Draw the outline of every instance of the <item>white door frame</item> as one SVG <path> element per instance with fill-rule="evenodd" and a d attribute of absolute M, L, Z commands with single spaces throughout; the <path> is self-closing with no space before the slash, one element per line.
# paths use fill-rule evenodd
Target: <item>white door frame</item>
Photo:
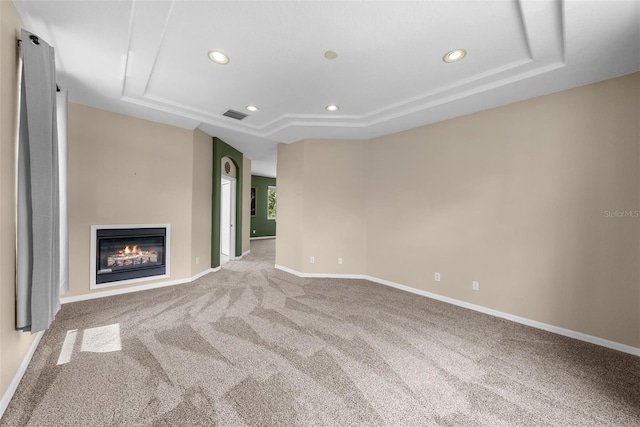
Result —
<path fill-rule="evenodd" d="M 221 209 L 220 216 L 220 265 L 221 265 L 231 260 L 235 259 L 236 229 L 236 178 L 224 175 L 222 175 L 220 186 L 221 201 L 220 205 Z M 229 196 L 228 217 L 224 214 L 223 210 L 226 204 L 223 198 L 225 193 L 222 189 L 223 185 L 229 185 Z M 228 237 L 229 241 L 228 248 L 228 253 L 223 252 L 223 249 L 228 245 L 223 244 L 223 239 Z M 224 222 L 227 218 L 229 219 L 228 236 L 225 232 L 226 226 Z"/>

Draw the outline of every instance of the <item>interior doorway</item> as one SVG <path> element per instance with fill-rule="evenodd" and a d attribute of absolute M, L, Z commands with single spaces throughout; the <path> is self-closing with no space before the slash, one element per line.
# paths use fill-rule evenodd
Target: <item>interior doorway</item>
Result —
<path fill-rule="evenodd" d="M 220 227 L 220 265 L 224 264 L 235 257 L 235 220 L 236 214 L 235 210 L 236 204 L 236 178 L 223 175 L 221 181 L 221 207 L 220 216 L 221 220 Z"/>

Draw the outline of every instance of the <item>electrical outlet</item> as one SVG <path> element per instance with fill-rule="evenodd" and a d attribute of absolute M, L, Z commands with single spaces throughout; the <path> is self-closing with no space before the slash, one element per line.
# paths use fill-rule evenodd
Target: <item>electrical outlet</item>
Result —
<path fill-rule="evenodd" d="M 310 264 L 314 264 L 315 262 L 315 258 L 316 257 L 312 256 L 310 258 Z"/>
<path fill-rule="evenodd" d="M 256 232 L 256 230 L 253 230 L 253 234 L 257 233 Z"/>
<path fill-rule="evenodd" d="M 338 264 L 341 265 L 343 264 L 343 260 L 340 256 L 338 259 Z"/>
<path fill-rule="evenodd" d="M 200 260 L 199 256 L 198 255 L 195 259 L 195 263 L 198 264 L 199 264 Z"/>
<path fill-rule="evenodd" d="M 478 281 L 474 281 L 473 280 L 472 285 L 473 290 L 478 291 L 480 288 L 479 283 Z"/>
<path fill-rule="evenodd" d="M 440 282 L 441 278 L 441 276 L 439 272 L 435 272 L 434 277 L 434 281 L 439 282 Z"/>

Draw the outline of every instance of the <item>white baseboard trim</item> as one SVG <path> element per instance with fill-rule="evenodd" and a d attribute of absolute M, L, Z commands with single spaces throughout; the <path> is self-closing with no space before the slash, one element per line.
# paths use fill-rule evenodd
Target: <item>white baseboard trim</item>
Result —
<path fill-rule="evenodd" d="M 306 278 L 333 278 L 356 279 L 363 279 L 368 280 L 368 276 L 363 275 L 359 274 L 345 274 L 323 273 L 302 273 L 288 268 L 277 264 L 273 268 L 301 277 Z"/>
<path fill-rule="evenodd" d="M 216 272 L 220 270 L 220 267 L 215 267 L 217 268 L 210 268 L 199 273 L 189 279 L 189 283 L 190 282 L 194 281 L 210 273 Z"/>
<path fill-rule="evenodd" d="M 274 239 L 277 237 L 275 236 L 264 236 L 260 237 L 250 237 L 250 240 L 259 240 L 270 239 Z"/>
<path fill-rule="evenodd" d="M 62 298 L 60 299 L 61 304 L 65 304 L 74 302 L 83 301 L 101 298 L 135 292 L 183 284 L 190 283 L 207 274 L 219 271 L 221 267 L 216 267 L 205 270 L 188 279 L 181 279 L 157 283 L 132 287 L 127 288 L 115 289 L 99 292 L 94 292 L 87 294 Z"/>
<path fill-rule="evenodd" d="M 250 250 L 244 252 L 239 256 L 237 256 L 232 259 L 233 260 L 240 260 L 247 255 L 250 254 Z"/>
<path fill-rule="evenodd" d="M 0 401 L 0 418 L 2 417 L 10 402 L 31 360 L 44 333 L 43 331 L 37 333 L 15 375 L 7 390 Z"/>
<path fill-rule="evenodd" d="M 616 350 L 633 355 L 640 356 L 640 348 L 635 347 L 601 338 L 583 333 L 522 317 L 503 312 L 478 305 L 421 290 L 382 279 L 369 276 L 364 276 L 367 280 L 413 293 L 479 312 L 508 320 L 528 326 L 554 333 L 601 346 Z"/>
<path fill-rule="evenodd" d="M 275 268 L 299 277 L 312 278 L 337 278 L 360 279 L 366 280 L 444 302 L 479 312 L 501 318 L 532 327 L 601 346 L 637 356 L 640 356 L 640 348 L 635 347 L 560 327 L 507 313 L 459 300 L 414 288 L 390 281 L 366 275 L 352 274 L 331 274 L 301 273 L 283 266 L 275 264 Z"/>

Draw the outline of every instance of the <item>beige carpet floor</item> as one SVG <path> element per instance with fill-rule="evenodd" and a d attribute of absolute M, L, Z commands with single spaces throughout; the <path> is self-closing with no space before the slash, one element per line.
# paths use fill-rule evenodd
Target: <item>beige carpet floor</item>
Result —
<path fill-rule="evenodd" d="M 317 426 L 413 426 L 446 425 L 469 426 L 533 426 L 640 425 L 640 358 L 592 345 L 365 281 L 336 279 L 301 279 L 274 269 L 274 241 L 252 241 L 250 256 L 189 284 L 65 305 L 42 340 L 0 426 L 165 426 L 242 426 L 246 425 Z"/>

